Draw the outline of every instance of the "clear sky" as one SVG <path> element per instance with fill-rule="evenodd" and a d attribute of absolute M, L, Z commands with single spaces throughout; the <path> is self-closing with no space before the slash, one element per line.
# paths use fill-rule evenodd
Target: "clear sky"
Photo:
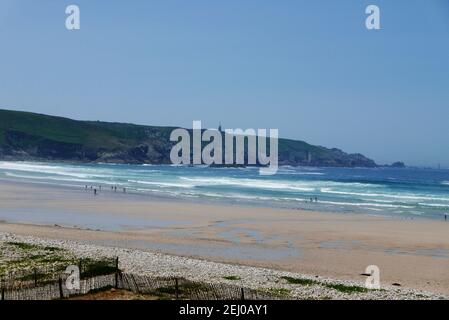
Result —
<path fill-rule="evenodd" d="M 192 127 L 192 120 L 202 120 L 205 127 L 216 127 L 221 120 L 226 128 L 279 128 L 281 136 L 364 154 L 383 164 L 401 160 L 412 165 L 449 166 L 449 0 L 344 0 L 340 1 L 260 0 L 135 0 L 131 1 L 81 0 L 0 0 L 0 108 L 23 110 L 89 120 L 101 120 Z M 65 27 L 65 7 L 75 3 L 81 8 L 81 31 L 68 31 Z M 379 5 L 381 12 L 381 30 L 371 32 L 365 28 L 365 7 L 370 4 Z"/>

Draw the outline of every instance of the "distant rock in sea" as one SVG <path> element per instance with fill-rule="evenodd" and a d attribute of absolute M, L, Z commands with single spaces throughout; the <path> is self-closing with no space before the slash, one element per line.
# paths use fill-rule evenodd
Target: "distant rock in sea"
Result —
<path fill-rule="evenodd" d="M 390 165 L 390 167 L 395 168 L 405 168 L 406 166 L 403 162 L 397 161 L 399 162 L 395 162 Z"/>

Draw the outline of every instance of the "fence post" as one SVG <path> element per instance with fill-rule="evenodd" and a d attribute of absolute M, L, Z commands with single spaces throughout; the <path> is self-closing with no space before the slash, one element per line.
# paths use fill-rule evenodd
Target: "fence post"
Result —
<path fill-rule="evenodd" d="M 119 257 L 117 257 L 115 263 L 116 270 L 115 275 L 115 288 L 118 289 L 118 285 L 119 271 Z"/>
<path fill-rule="evenodd" d="M 245 300 L 244 292 L 244 288 L 241 288 L 241 300 Z"/>
<path fill-rule="evenodd" d="M 132 275 L 132 277 L 133 283 L 136 289 L 136 291 L 139 295 L 140 293 L 140 289 L 138 284 L 136 280 L 134 275 Z"/>
<path fill-rule="evenodd" d="M 62 282 L 62 278 L 60 276 L 59 279 L 59 286 L 60 298 L 63 299 L 64 299 L 64 295 Z"/>
<path fill-rule="evenodd" d="M 179 298 L 179 291 L 178 278 L 175 278 L 175 288 L 176 300 L 180 299 Z"/>
<path fill-rule="evenodd" d="M 80 258 L 78 267 L 79 269 L 80 278 L 81 280 L 82 268 L 82 258 L 81 260 Z"/>
<path fill-rule="evenodd" d="M 5 287 L 6 283 L 4 282 L 6 282 L 4 278 L 1 278 L 1 300 L 5 300 Z"/>
<path fill-rule="evenodd" d="M 38 269 L 34 268 L 34 283 L 36 288 L 37 286 L 37 280 L 38 282 L 37 275 L 37 270 Z"/>

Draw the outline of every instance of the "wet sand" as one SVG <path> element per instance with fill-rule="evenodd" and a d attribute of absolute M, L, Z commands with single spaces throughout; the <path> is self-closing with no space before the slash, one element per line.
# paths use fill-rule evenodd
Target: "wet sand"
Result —
<path fill-rule="evenodd" d="M 90 190 L 0 181 L 0 232 L 5 232 L 53 239 L 74 240 L 91 244 L 141 249 L 215 261 L 264 267 L 344 280 L 364 280 L 362 275 L 368 265 L 377 265 L 380 269 L 381 283 L 387 285 L 398 283 L 405 287 L 445 294 L 449 294 L 449 222 L 424 220 L 414 220 L 351 214 L 336 214 L 296 210 L 199 203 L 156 199 L 146 196 L 111 192 L 108 188 L 95 197 Z"/>

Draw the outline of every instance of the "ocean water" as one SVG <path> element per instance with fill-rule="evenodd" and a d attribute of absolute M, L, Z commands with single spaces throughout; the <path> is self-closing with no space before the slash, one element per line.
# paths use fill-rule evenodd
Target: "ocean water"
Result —
<path fill-rule="evenodd" d="M 260 176 L 258 168 L 218 168 L 160 165 L 71 164 L 63 163 L 0 162 L 0 179 L 62 185 L 83 188 L 87 185 L 103 186 L 103 190 L 110 190 L 110 186 L 126 187 L 129 192 L 181 199 L 193 199 L 193 201 L 219 202 L 328 211 L 383 215 L 393 215 L 408 218 L 417 217 L 443 220 L 445 212 L 449 215 L 449 170 L 439 170 L 415 168 L 398 169 L 392 168 L 333 168 L 281 167 L 275 176 Z"/>

